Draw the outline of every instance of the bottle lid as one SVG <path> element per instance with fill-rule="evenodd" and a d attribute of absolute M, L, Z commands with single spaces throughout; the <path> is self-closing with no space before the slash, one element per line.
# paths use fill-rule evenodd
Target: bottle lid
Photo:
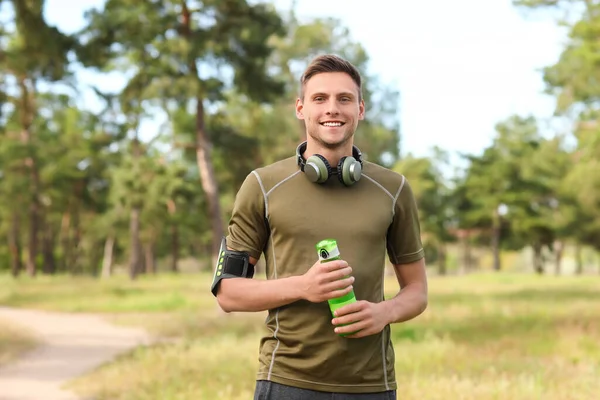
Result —
<path fill-rule="evenodd" d="M 338 257 L 340 254 L 337 244 L 336 240 L 332 239 L 325 239 L 316 244 L 317 251 L 320 261 L 326 260 L 331 258 Z"/>

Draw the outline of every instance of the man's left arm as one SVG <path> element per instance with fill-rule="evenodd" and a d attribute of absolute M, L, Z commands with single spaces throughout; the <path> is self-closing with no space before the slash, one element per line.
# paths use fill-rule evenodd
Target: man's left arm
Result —
<path fill-rule="evenodd" d="M 424 258 L 419 259 L 421 260 L 408 264 L 400 264 L 394 265 L 394 269 L 400 288 L 400 290 L 397 295 L 390 299 L 380 303 L 382 307 L 389 316 L 389 323 L 394 323 L 403 322 L 414 318 L 424 312 L 427 306 L 428 298 L 428 289 L 425 264 Z"/>
<path fill-rule="evenodd" d="M 398 294 L 394 297 L 378 303 L 373 303 L 362 300 L 338 309 L 332 322 L 335 327 L 335 332 L 340 334 L 355 332 L 355 334 L 345 336 L 349 338 L 358 338 L 375 334 L 380 332 L 389 324 L 410 320 L 423 313 L 427 306 L 428 300 L 428 288 L 425 263 L 424 257 L 419 260 L 411 263 L 394 265 L 394 269 L 400 288 Z"/>
<path fill-rule="evenodd" d="M 400 289 L 397 295 L 390 299 L 375 303 L 362 300 L 337 309 L 332 322 L 337 333 L 355 333 L 346 337 L 358 338 L 379 333 L 389 324 L 405 321 L 414 318 L 423 312 L 427 306 L 427 280 L 423 246 L 421 242 L 419 214 L 415 197 L 408 181 L 403 176 L 394 203 L 394 215 L 386 237 L 386 242 L 389 258 L 393 265 Z"/>

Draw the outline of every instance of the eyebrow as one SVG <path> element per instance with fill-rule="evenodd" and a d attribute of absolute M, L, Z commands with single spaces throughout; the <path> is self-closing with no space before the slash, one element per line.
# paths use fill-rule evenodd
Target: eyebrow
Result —
<path fill-rule="evenodd" d="M 353 98 L 357 96 L 353 93 L 351 92 L 342 92 L 336 94 L 337 97 L 346 96 Z M 312 98 L 319 96 L 329 96 L 329 94 L 322 92 L 319 92 L 312 94 L 311 97 Z"/>

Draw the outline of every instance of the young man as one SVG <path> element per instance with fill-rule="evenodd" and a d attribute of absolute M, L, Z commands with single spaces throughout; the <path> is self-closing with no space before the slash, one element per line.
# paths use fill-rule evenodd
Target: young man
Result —
<path fill-rule="evenodd" d="M 299 145 L 294 156 L 255 170 L 248 175 L 238 193 L 221 255 L 227 267 L 217 266 L 212 289 L 225 312 L 268 310 L 267 326 L 269 331 L 261 340 L 255 399 L 395 399 L 397 387 L 394 368 L 395 358 L 390 335 L 390 324 L 412 319 L 424 311 L 427 304 L 427 282 L 417 207 L 410 187 L 404 176 L 364 160 L 352 141 L 358 124 L 364 117 L 365 107 L 361 92 L 361 77 L 354 66 L 342 58 L 326 54 L 313 60 L 301 77 L 301 93 L 296 103 L 296 116 L 305 121 L 307 141 Z M 342 259 L 325 263 L 319 261 L 315 244 L 326 238 L 336 239 Z M 400 289 L 395 297 L 384 300 L 384 271 L 386 254 L 394 267 Z M 347 294 L 353 289 L 358 302 L 341 307 L 332 318 L 327 300 Z M 253 279 L 252 267 L 264 253 L 267 280 Z"/>

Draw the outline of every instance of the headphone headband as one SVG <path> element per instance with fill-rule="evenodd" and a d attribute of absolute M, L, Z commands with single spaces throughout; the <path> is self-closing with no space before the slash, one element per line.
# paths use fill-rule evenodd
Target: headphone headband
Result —
<path fill-rule="evenodd" d="M 304 158 L 302 155 L 306 149 L 307 145 L 307 141 L 304 141 L 297 147 L 296 152 L 297 163 L 302 171 L 303 173 L 306 163 Z M 352 155 L 355 160 L 359 161 L 362 169 L 363 165 L 362 154 L 358 147 L 353 144 Z"/>

